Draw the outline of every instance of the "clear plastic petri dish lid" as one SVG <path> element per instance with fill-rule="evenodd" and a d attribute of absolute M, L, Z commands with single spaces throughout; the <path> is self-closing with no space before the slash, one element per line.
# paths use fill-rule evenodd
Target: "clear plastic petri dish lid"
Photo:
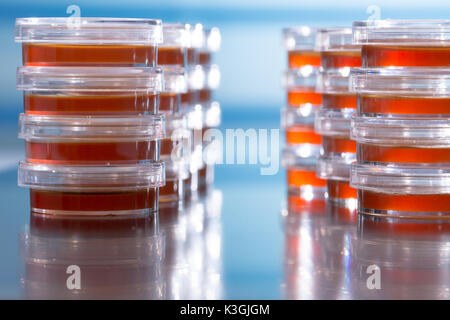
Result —
<path fill-rule="evenodd" d="M 317 145 L 305 143 L 301 144 L 289 146 L 285 146 L 282 151 L 282 156 L 281 163 L 283 167 L 288 168 L 296 167 L 306 168 L 315 171 L 317 159 L 320 153 L 321 145 Z"/>
<path fill-rule="evenodd" d="M 315 49 L 318 51 L 360 51 L 361 47 L 353 43 L 352 28 L 350 27 L 330 27 L 328 28 L 321 28 L 316 31 L 316 36 Z"/>
<path fill-rule="evenodd" d="M 173 93 L 177 94 L 182 93 L 186 93 L 188 89 L 188 76 L 186 71 L 184 68 L 170 67 L 163 67 L 164 79 L 163 84 L 164 82 L 164 86 L 163 92 L 168 93 Z"/>
<path fill-rule="evenodd" d="M 341 155 L 325 154 L 320 155 L 317 161 L 316 168 L 316 172 L 318 177 L 322 179 L 329 179 L 341 181 L 349 181 L 350 177 L 350 167 L 352 163 L 356 160 L 356 154 L 352 153 L 346 153 Z"/>
<path fill-rule="evenodd" d="M 281 110 L 281 129 L 285 130 L 289 127 L 293 125 L 299 124 L 306 125 L 313 125 L 315 118 L 315 107 L 310 104 L 305 104 L 298 108 L 296 107 L 286 107 Z"/>
<path fill-rule="evenodd" d="M 215 27 L 213 27 L 204 30 L 204 41 L 202 51 L 205 52 L 216 52 L 220 50 L 221 44 L 221 39 L 222 41 L 221 34 L 219 28 Z"/>
<path fill-rule="evenodd" d="M 48 17 L 46 18 L 20 18 L 16 19 L 15 30 L 15 41 L 25 43 L 44 43 L 67 44 L 104 44 L 108 45 L 113 44 L 138 45 L 155 45 L 161 43 L 163 37 L 161 20 L 155 19 L 113 18 L 73 17 L 60 17 L 58 18 Z"/>
<path fill-rule="evenodd" d="M 109 68 L 101 67 L 64 67 L 54 66 L 46 67 L 25 66 L 17 68 L 17 89 L 27 91 L 42 91 L 49 92 L 53 91 L 88 92 L 146 92 L 153 91 L 158 92 L 162 90 L 164 82 L 163 69 L 150 67 L 113 67 Z"/>
<path fill-rule="evenodd" d="M 186 138 L 190 136 L 190 133 L 188 123 L 188 115 L 181 113 L 179 114 L 173 114 L 165 116 L 165 121 L 166 137 L 174 139 Z"/>
<path fill-rule="evenodd" d="M 220 70 L 218 65 L 214 64 L 211 65 L 205 66 L 204 65 L 205 81 L 205 88 L 211 90 L 217 90 L 220 84 L 221 76 Z"/>
<path fill-rule="evenodd" d="M 316 33 L 318 28 L 306 26 L 296 26 L 289 28 L 283 29 L 282 33 L 283 39 L 283 47 L 287 50 L 291 51 L 292 50 L 314 50 L 316 45 Z"/>
<path fill-rule="evenodd" d="M 392 44 L 399 45 L 424 45 L 428 46 L 439 45 L 450 45 L 450 20 L 395 20 L 387 19 L 385 20 L 377 20 L 357 21 L 353 23 L 353 39 L 355 44 L 368 45 Z"/>
<path fill-rule="evenodd" d="M 118 141 L 134 141 L 157 140 L 161 139 L 165 137 L 165 117 L 162 115 L 149 115 L 134 117 L 101 117 L 87 116 L 83 117 L 71 116 L 53 116 L 31 115 L 21 113 L 19 117 L 19 137 L 28 141 L 63 142 L 74 142 L 81 141 L 85 142 Z"/>
<path fill-rule="evenodd" d="M 190 165 L 188 159 L 178 159 L 174 161 L 165 161 L 165 172 L 166 180 L 184 180 L 188 178 L 190 173 Z"/>
<path fill-rule="evenodd" d="M 191 24 L 189 28 L 190 32 L 190 47 L 196 49 L 201 49 L 205 40 L 205 30 L 202 24 L 198 23 L 194 24 Z"/>
<path fill-rule="evenodd" d="M 221 110 L 220 103 L 216 101 L 213 101 L 209 103 L 208 102 L 205 109 L 203 113 L 203 127 L 207 128 L 216 127 L 220 126 L 221 122 Z"/>
<path fill-rule="evenodd" d="M 359 143 L 376 144 L 387 146 L 400 146 L 423 147 L 437 148 L 444 147 L 448 148 L 450 145 L 450 118 L 415 119 L 405 118 L 385 118 L 361 116 L 353 115 L 351 121 L 351 139 L 355 140 Z"/>
<path fill-rule="evenodd" d="M 282 79 L 282 88 L 289 89 L 299 87 L 310 87 L 316 90 L 317 84 L 317 80 L 319 72 L 318 68 L 307 65 L 298 69 L 290 69 L 284 72 Z"/>
<path fill-rule="evenodd" d="M 343 109 L 335 110 L 337 109 L 320 108 L 316 113 L 315 117 L 314 126 L 315 132 L 321 135 L 332 136 L 349 137 L 351 128 L 351 119 L 356 110 L 348 108 L 349 109 Z"/>
<path fill-rule="evenodd" d="M 424 166 L 419 164 L 413 165 L 384 165 L 353 163 L 351 167 L 350 182 L 352 187 L 359 189 L 383 193 L 402 194 L 446 194 L 450 193 L 450 166 L 446 164 Z"/>
<path fill-rule="evenodd" d="M 325 94 L 345 94 L 350 92 L 349 87 L 351 70 L 354 68 L 348 67 L 342 67 L 340 68 L 326 69 L 322 70 L 318 73 L 317 80 L 317 84 L 316 88 L 318 92 Z"/>
<path fill-rule="evenodd" d="M 206 86 L 206 82 L 207 78 L 204 67 L 200 65 L 195 65 L 187 68 L 188 76 L 188 89 L 191 90 L 200 90 L 205 88 Z"/>
<path fill-rule="evenodd" d="M 162 26 L 163 37 L 163 41 L 160 46 L 163 47 L 177 47 L 186 48 L 190 47 L 191 43 L 191 30 L 192 26 L 188 24 L 178 23 L 163 23 Z"/>
<path fill-rule="evenodd" d="M 350 90 L 362 94 L 397 95 L 403 96 L 436 97 L 450 97 L 450 68 L 419 68 L 409 67 L 405 68 L 399 67 L 390 67 L 388 68 L 355 68 L 351 70 L 350 79 Z"/>
<path fill-rule="evenodd" d="M 164 163 L 142 163 L 130 165 L 104 166 L 75 166 L 40 164 L 36 163 L 20 162 L 18 170 L 18 186 L 41 190 L 69 192 L 94 192 L 117 191 L 130 191 L 163 186 L 165 182 L 165 168 Z"/>

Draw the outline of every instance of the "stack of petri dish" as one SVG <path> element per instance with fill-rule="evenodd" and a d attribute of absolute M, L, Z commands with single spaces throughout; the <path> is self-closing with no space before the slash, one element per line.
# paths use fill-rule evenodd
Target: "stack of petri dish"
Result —
<path fill-rule="evenodd" d="M 285 146 L 282 152 L 282 164 L 286 169 L 288 192 L 288 212 L 296 212 L 307 210 L 325 212 L 326 181 L 316 176 L 316 164 L 322 145 L 322 137 L 314 131 L 314 121 L 315 113 L 320 107 L 322 103 L 322 96 L 317 89 L 317 82 L 321 64 L 320 52 L 316 51 L 316 38 L 318 29 L 305 26 L 283 29 L 283 40 L 284 46 L 287 51 L 288 69 L 283 76 L 283 83 L 287 96 L 287 105 L 281 112 L 281 127 L 285 132 Z"/>
<path fill-rule="evenodd" d="M 357 162 L 352 166 L 351 179 L 352 186 L 358 189 L 358 210 L 360 214 L 387 218 L 399 228 L 419 231 L 423 228 L 429 229 L 431 223 L 437 223 L 449 218 L 450 206 L 450 155 L 448 151 L 450 144 L 450 116 L 449 112 L 450 82 L 450 21 L 383 20 L 358 22 L 353 23 L 353 37 L 356 44 L 362 45 L 362 68 L 352 71 L 351 86 L 358 96 L 358 111 L 352 120 L 352 137 L 357 143 Z"/>
<path fill-rule="evenodd" d="M 213 180 L 213 168 L 214 162 L 204 154 L 207 149 L 204 145 L 204 134 L 207 129 L 220 125 L 220 105 L 212 100 L 212 90 L 217 88 L 220 80 L 220 73 L 217 65 L 211 63 L 212 53 L 220 48 L 220 31 L 216 28 L 205 30 L 201 24 L 163 23 L 163 44 L 159 47 L 158 58 L 158 65 L 164 69 L 166 87 L 166 91 L 161 94 L 161 109 L 167 118 L 167 142 L 163 156 L 169 165 L 166 170 L 168 183 L 163 191 L 169 197 L 162 197 L 161 200 L 170 201 L 188 198 L 205 189 Z M 183 161 L 172 161 L 174 156 Z M 167 78 L 174 75 L 173 81 Z"/>
<path fill-rule="evenodd" d="M 166 170 L 166 185 L 160 189 L 160 203 L 176 203 L 183 200 L 185 196 L 185 185 L 184 181 L 189 178 L 190 150 L 192 137 L 188 129 L 188 111 L 183 109 L 181 103 L 182 95 L 188 92 L 187 52 L 190 45 L 190 25 L 178 23 L 163 23 L 163 43 L 159 46 L 158 53 L 158 64 L 164 71 L 164 89 L 160 96 L 160 112 L 166 115 L 166 137 L 161 144 L 161 159 L 165 162 Z"/>
<path fill-rule="evenodd" d="M 221 35 L 217 26 L 204 30 L 203 42 L 198 54 L 198 64 L 203 68 L 205 76 L 202 86 L 198 94 L 198 102 L 202 111 L 202 166 L 198 172 L 198 188 L 199 192 L 205 192 L 210 188 L 214 180 L 214 167 L 217 160 L 217 156 L 221 147 L 216 140 L 211 139 L 211 133 L 221 124 L 221 112 L 220 103 L 214 99 L 214 91 L 219 88 L 220 80 L 220 70 L 217 64 L 215 64 L 213 59 L 214 53 L 220 49 L 221 43 Z"/>
<path fill-rule="evenodd" d="M 322 106 L 316 114 L 315 125 L 315 131 L 322 136 L 323 147 L 317 163 L 317 177 L 327 180 L 328 205 L 338 210 L 356 216 L 356 202 L 357 194 L 356 189 L 350 187 L 350 164 L 356 160 L 356 142 L 350 139 L 350 127 L 351 117 L 356 110 L 357 104 L 356 94 L 349 91 L 350 70 L 357 67 L 361 67 L 361 47 L 352 43 L 352 27 L 334 27 L 332 28 L 324 28 L 317 31 L 317 40 L 316 47 L 321 53 L 322 68 L 317 86 L 322 94 Z"/>
<path fill-rule="evenodd" d="M 163 72 L 157 65 L 157 49 L 162 40 L 162 25 L 160 20 L 141 19 L 91 18 L 25 18 L 16 20 L 15 41 L 22 43 L 23 65 L 17 69 L 17 88 L 24 91 L 24 113 L 19 116 L 19 136 L 25 140 L 26 160 L 19 164 L 19 185 L 30 188 L 31 211 L 38 214 L 55 215 L 81 215 L 98 216 L 151 213 L 158 210 L 158 190 L 165 182 L 165 166 L 160 160 L 160 141 L 165 137 L 165 119 L 159 113 L 159 95 L 163 86 Z"/>

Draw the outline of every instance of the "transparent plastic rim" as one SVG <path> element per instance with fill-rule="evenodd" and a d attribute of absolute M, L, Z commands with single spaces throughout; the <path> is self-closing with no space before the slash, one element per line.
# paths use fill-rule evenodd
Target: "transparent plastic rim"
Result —
<path fill-rule="evenodd" d="M 450 118 L 432 119 L 413 119 L 391 118 L 383 118 L 359 116 L 353 115 L 351 121 L 351 139 L 355 140 L 359 143 L 363 143 L 389 145 L 394 145 L 418 147 L 446 147 L 450 146 Z"/>
<path fill-rule="evenodd" d="M 450 165 L 421 166 L 420 164 L 414 165 L 384 165 L 353 163 L 351 167 L 350 182 L 352 187 L 359 189 L 383 193 L 404 194 L 446 194 L 450 193 Z"/>
<path fill-rule="evenodd" d="M 317 80 L 319 72 L 319 67 L 305 66 L 298 69 L 290 69 L 284 72 L 282 79 L 282 87 L 287 89 L 294 88 L 299 86 L 306 87 L 312 87 L 316 91 L 317 84 Z"/>
<path fill-rule="evenodd" d="M 221 34 L 219 28 L 215 27 L 211 27 L 213 28 L 207 29 L 205 31 L 205 37 L 203 46 L 203 50 L 209 52 L 216 52 L 220 50 L 221 44 L 221 39 L 222 41 Z"/>
<path fill-rule="evenodd" d="M 422 45 L 426 44 L 427 46 L 448 44 L 450 40 L 450 20 L 395 20 L 388 19 L 384 20 L 377 20 L 357 21 L 353 23 L 353 39 L 356 44 L 371 45 L 383 44 L 390 45 L 394 44 L 397 45 Z"/>
<path fill-rule="evenodd" d="M 342 109 L 338 110 L 325 108 L 322 108 L 316 112 L 314 127 L 317 134 L 328 136 L 338 136 L 349 137 L 351 128 L 351 119 L 356 110 L 352 109 Z"/>
<path fill-rule="evenodd" d="M 351 164 L 356 160 L 356 154 L 350 153 L 346 153 L 339 156 L 327 154 L 328 155 L 320 155 L 317 162 L 316 168 L 316 172 L 318 177 L 324 179 L 331 179 L 341 181 L 349 181 L 350 177 L 350 168 Z"/>
<path fill-rule="evenodd" d="M 134 117 L 113 117 L 109 118 L 103 117 L 94 117 L 88 116 L 84 117 L 27 115 L 22 113 L 19 117 L 19 137 L 28 141 L 46 141 L 51 142 L 56 141 L 60 142 L 93 141 L 129 141 L 158 140 L 165 137 L 165 117 L 162 115 L 153 115 Z"/>
<path fill-rule="evenodd" d="M 327 94 L 338 94 L 349 93 L 350 73 L 353 68 L 347 67 L 341 67 L 343 68 L 329 69 L 322 69 L 318 75 L 317 80 L 317 90 L 322 93 Z"/>
<path fill-rule="evenodd" d="M 313 27 L 305 26 L 298 26 L 294 27 L 283 29 L 282 33 L 283 37 L 283 47 L 287 50 L 314 50 L 316 43 L 316 33 L 318 29 Z"/>
<path fill-rule="evenodd" d="M 46 66 L 44 67 L 24 66 L 17 69 L 17 89 L 29 91 L 73 91 L 94 92 L 99 91 L 103 92 L 120 91 L 142 92 L 155 91 L 162 91 L 164 82 L 163 71 L 161 68 L 144 67 L 113 67 L 109 68 L 99 67 L 72 67 Z"/>
<path fill-rule="evenodd" d="M 352 68 L 350 76 L 350 90 L 362 94 L 377 94 L 400 95 L 412 96 L 437 97 L 450 97 L 450 68 L 418 68 L 410 67 L 406 68 L 398 67 L 390 67 L 388 68 Z"/>
<path fill-rule="evenodd" d="M 193 25 L 190 25 L 190 47 L 196 49 L 201 49 L 205 40 L 205 31 L 202 24 L 198 23 L 197 23 Z"/>
<path fill-rule="evenodd" d="M 205 72 L 205 68 L 203 66 L 199 65 L 195 65 L 188 68 L 188 89 L 193 90 L 200 90 L 206 87 L 206 84 L 207 76 Z"/>
<path fill-rule="evenodd" d="M 177 47 L 186 48 L 190 47 L 190 31 L 191 27 L 189 24 L 175 23 L 163 23 L 162 27 L 163 37 L 163 41 L 160 47 Z"/>
<path fill-rule="evenodd" d="M 282 156 L 281 163 L 283 167 L 288 168 L 294 167 L 309 168 L 313 171 L 315 171 L 316 163 L 322 147 L 321 145 L 309 144 L 305 143 L 303 144 L 293 145 L 289 146 L 285 146 L 282 151 Z"/>
<path fill-rule="evenodd" d="M 80 17 L 63 17 L 57 18 L 49 17 L 47 18 L 20 18 L 16 19 L 15 30 L 15 41 L 25 43 L 88 44 L 118 44 L 141 45 L 155 45 L 162 42 L 162 20 L 148 19 L 120 18 L 102 18 Z"/>
<path fill-rule="evenodd" d="M 76 166 L 56 165 L 40 164 L 24 162 L 20 162 L 18 170 L 18 186 L 41 190 L 58 191 L 89 192 L 118 191 L 130 191 L 163 186 L 165 181 L 165 168 L 164 163 L 143 163 L 132 165 L 108 166 Z"/>
<path fill-rule="evenodd" d="M 311 104 L 305 104 L 300 107 L 287 107 L 281 110 L 281 129 L 286 130 L 290 126 L 297 124 L 304 125 L 313 125 L 315 118 L 315 107 Z"/>
<path fill-rule="evenodd" d="M 205 81 L 205 85 L 206 89 L 214 90 L 218 89 L 220 85 L 221 75 L 220 70 L 218 65 L 214 64 L 204 67 L 205 77 L 206 77 Z"/>
<path fill-rule="evenodd" d="M 329 28 L 321 28 L 317 30 L 316 45 L 316 51 L 360 51 L 360 46 L 353 44 L 352 29 L 351 27 L 331 27 Z"/>
<path fill-rule="evenodd" d="M 163 92 L 170 93 L 175 93 L 177 94 L 182 93 L 186 93 L 188 89 L 188 77 L 186 72 L 184 68 L 168 67 L 163 67 L 164 77 L 164 87 Z"/>
<path fill-rule="evenodd" d="M 168 137 L 170 136 L 170 132 L 177 130 L 187 130 L 188 128 L 188 118 L 186 114 L 174 114 L 166 115 L 165 117 L 166 121 L 165 126 L 167 134 L 166 136 Z"/>
<path fill-rule="evenodd" d="M 190 171 L 189 162 L 182 159 L 178 159 L 180 160 L 172 161 L 165 161 L 165 172 L 166 180 L 184 180 L 188 178 L 189 176 Z"/>
<path fill-rule="evenodd" d="M 216 101 L 211 101 L 208 105 L 206 109 L 203 113 L 203 126 L 209 128 L 207 127 L 212 128 L 220 126 L 221 122 L 221 110 L 220 103 Z"/>

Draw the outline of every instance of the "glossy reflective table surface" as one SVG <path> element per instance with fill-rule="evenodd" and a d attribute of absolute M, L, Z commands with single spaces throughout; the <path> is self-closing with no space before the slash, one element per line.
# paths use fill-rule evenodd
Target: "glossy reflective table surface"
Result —
<path fill-rule="evenodd" d="M 321 212 L 287 212 L 283 210 L 286 194 L 283 170 L 272 176 L 262 176 L 257 165 L 219 165 L 216 169 L 216 180 L 213 188 L 205 195 L 186 203 L 181 209 L 170 207 L 161 208 L 159 217 L 109 219 L 105 221 L 46 217 L 29 215 L 28 190 L 17 187 L 16 170 L 12 164 L 20 157 L 21 145 L 3 148 L 0 179 L 0 298 L 122 298 L 167 299 L 398 299 L 414 298 L 450 299 L 450 231 L 446 224 L 436 225 L 430 230 L 415 226 L 410 228 L 375 218 L 362 218 L 325 205 Z M 241 122 L 226 122 L 227 128 L 278 127 L 278 119 L 271 118 L 253 123 L 247 119 Z M 80 279 L 73 277 L 79 267 Z"/>

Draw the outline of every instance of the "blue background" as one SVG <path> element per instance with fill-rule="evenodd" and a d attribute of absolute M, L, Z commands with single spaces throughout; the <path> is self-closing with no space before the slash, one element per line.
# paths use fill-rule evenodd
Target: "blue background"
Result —
<path fill-rule="evenodd" d="M 280 76 L 286 65 L 285 54 L 281 46 L 281 29 L 288 26 L 305 24 L 318 26 L 349 25 L 355 20 L 363 20 L 367 18 L 366 8 L 370 5 L 380 5 L 382 18 L 450 18 L 450 2 L 433 0 L 369 1 L 343 1 L 235 0 L 213 1 L 188 0 L 172 1 L 166 0 L 140 1 L 136 0 L 118 1 L 55 1 L 1 0 L 0 5 L 0 172 L 0 222 L 3 226 L 0 235 L 0 297 L 18 297 L 19 267 L 17 235 L 28 219 L 28 206 L 27 191 L 17 188 L 15 168 L 17 161 L 23 157 L 23 146 L 16 136 L 18 115 L 21 111 L 21 94 L 15 90 L 15 70 L 21 63 L 20 45 L 14 43 L 14 20 L 18 17 L 41 16 L 66 16 L 66 7 L 72 3 L 81 7 L 81 16 L 160 18 L 168 22 L 200 22 L 207 26 L 218 26 L 222 31 L 222 48 L 214 58 L 221 70 L 222 77 L 221 86 L 214 97 L 221 103 L 223 114 L 222 128 L 279 128 L 279 111 L 285 100 L 280 84 Z M 242 165 L 225 165 L 217 167 L 215 186 L 223 191 L 223 242 L 224 286 L 226 298 L 253 298 L 268 299 L 281 297 L 283 239 L 280 218 L 280 209 L 285 196 L 283 172 L 273 176 L 260 176 L 258 166 Z"/>

